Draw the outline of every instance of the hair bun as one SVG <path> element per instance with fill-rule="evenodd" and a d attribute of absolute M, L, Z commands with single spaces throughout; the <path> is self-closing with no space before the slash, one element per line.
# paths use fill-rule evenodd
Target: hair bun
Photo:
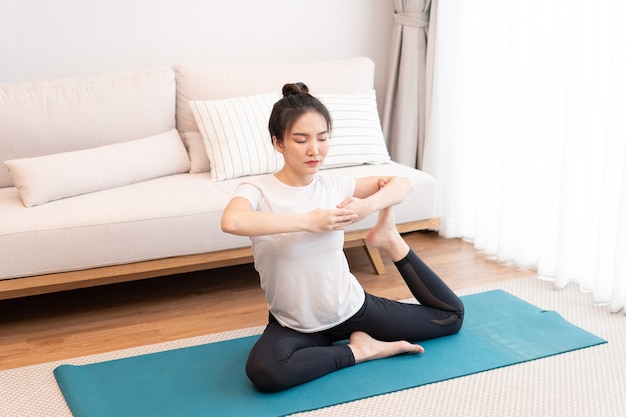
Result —
<path fill-rule="evenodd" d="M 298 83 L 289 83 L 284 85 L 282 89 L 283 98 L 284 97 L 291 95 L 303 94 L 307 94 L 309 93 L 309 89 L 308 88 L 305 84 L 301 82 L 296 82 Z"/>

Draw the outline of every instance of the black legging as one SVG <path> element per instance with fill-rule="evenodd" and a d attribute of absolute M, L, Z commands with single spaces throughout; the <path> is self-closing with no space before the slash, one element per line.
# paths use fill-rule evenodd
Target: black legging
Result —
<path fill-rule="evenodd" d="M 302 333 L 280 325 L 270 313 L 269 323 L 260 338 L 251 350 L 246 367 L 247 376 L 261 391 L 274 392 L 283 390 L 310 381 L 333 371 L 356 364 L 351 350 L 346 344 L 332 345 L 336 341 L 348 339 L 353 332 L 362 331 L 377 339 L 387 341 L 407 340 L 413 342 L 435 338 L 456 333 L 460 330 L 463 320 L 464 308 L 462 302 L 442 280 L 411 250 L 406 257 L 395 264 L 412 293 L 420 304 L 408 304 L 382 298 L 367 294 L 362 308 L 348 320 L 330 329 L 314 333 Z"/>

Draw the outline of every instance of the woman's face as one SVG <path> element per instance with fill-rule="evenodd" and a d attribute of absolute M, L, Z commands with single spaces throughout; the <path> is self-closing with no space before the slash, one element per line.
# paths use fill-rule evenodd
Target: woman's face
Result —
<path fill-rule="evenodd" d="M 291 127 L 290 131 L 285 133 L 283 142 L 279 143 L 274 138 L 274 145 L 277 150 L 283 154 L 285 165 L 283 169 L 288 171 L 290 175 L 296 176 L 300 178 L 306 178 L 316 173 L 320 168 L 329 150 L 330 144 L 328 126 L 324 117 L 316 111 L 309 111 L 300 116 Z"/>

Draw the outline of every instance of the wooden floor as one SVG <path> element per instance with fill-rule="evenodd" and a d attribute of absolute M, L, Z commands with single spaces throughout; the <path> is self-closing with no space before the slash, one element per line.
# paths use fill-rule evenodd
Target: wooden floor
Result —
<path fill-rule="evenodd" d="M 0 370 L 149 344 L 265 324 L 267 319 L 266 304 L 252 264 L 226 268 L 46 295 L 0 301 Z M 443 239 L 433 232 L 416 232 L 405 235 L 406 240 L 419 256 L 455 290 L 532 276 L 533 272 L 498 263 L 478 252 L 469 244 L 457 239 Z M 376 275 L 362 247 L 346 250 L 351 269 L 368 292 L 393 299 L 408 298 L 412 296 L 387 256 L 382 253 L 387 271 L 386 275 Z"/>

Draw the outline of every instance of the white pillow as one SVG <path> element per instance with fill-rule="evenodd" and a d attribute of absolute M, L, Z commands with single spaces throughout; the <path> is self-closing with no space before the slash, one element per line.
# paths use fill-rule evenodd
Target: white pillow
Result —
<path fill-rule="evenodd" d="M 329 109 L 333 122 L 333 127 L 330 137 L 330 149 L 321 169 L 366 164 L 376 164 L 390 161 L 390 156 L 383 137 L 374 90 L 359 94 L 321 94 L 315 96 Z"/>
<path fill-rule="evenodd" d="M 272 145 L 269 132 L 267 126 L 273 105 L 279 98 L 277 93 L 255 95 L 218 100 L 204 101 L 190 101 L 189 103 L 199 129 L 203 137 L 210 166 L 210 173 L 212 181 L 219 181 L 246 176 L 270 173 L 275 172 L 282 167 L 283 163 L 282 155 L 276 151 Z"/>
<path fill-rule="evenodd" d="M 190 166 L 188 155 L 176 129 L 167 132 L 141 139 L 84 150 L 54 154 L 38 157 L 10 160 L 4 162 L 20 194 L 24 205 L 28 207 L 67 197 L 126 185 L 159 177 L 188 171 Z"/>

